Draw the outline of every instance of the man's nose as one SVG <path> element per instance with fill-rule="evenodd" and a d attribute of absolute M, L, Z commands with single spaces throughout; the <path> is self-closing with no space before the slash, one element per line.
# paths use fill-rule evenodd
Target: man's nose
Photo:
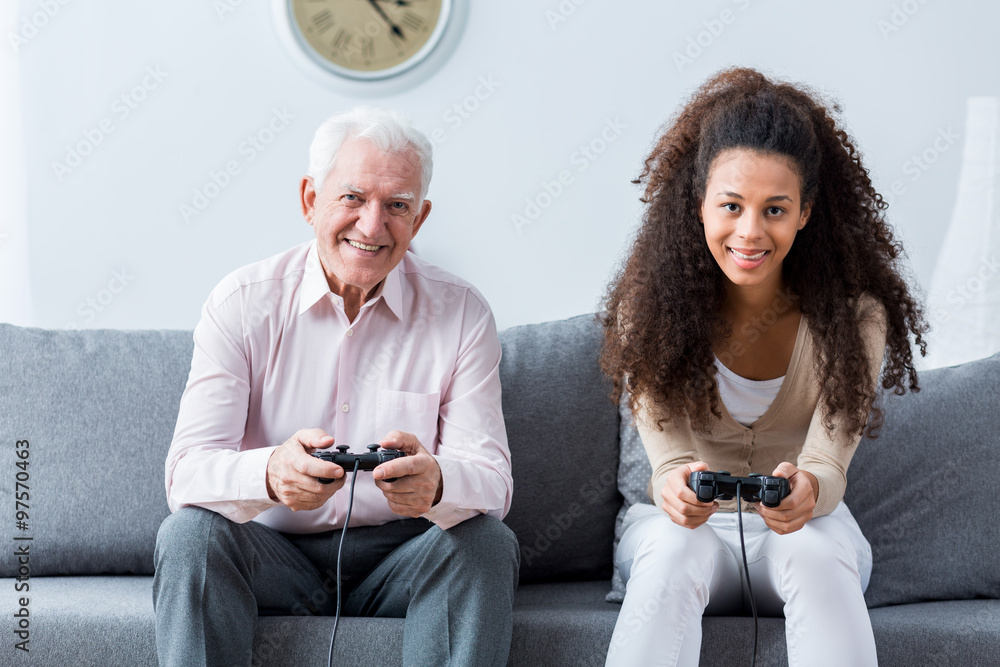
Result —
<path fill-rule="evenodd" d="M 359 212 L 359 218 L 355 226 L 361 231 L 371 238 L 377 236 L 385 226 L 387 213 L 381 203 L 373 200 L 368 200 L 361 208 Z"/>

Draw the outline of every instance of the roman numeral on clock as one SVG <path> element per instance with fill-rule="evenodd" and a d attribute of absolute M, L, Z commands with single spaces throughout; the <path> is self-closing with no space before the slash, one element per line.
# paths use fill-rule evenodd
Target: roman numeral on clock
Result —
<path fill-rule="evenodd" d="M 319 32 L 323 33 L 332 27 L 334 22 L 331 12 L 329 10 L 325 10 L 312 17 L 313 23 Z"/>
<path fill-rule="evenodd" d="M 406 11 L 399 21 L 405 26 L 415 31 L 424 27 L 424 21 L 422 17 L 410 11 Z"/>

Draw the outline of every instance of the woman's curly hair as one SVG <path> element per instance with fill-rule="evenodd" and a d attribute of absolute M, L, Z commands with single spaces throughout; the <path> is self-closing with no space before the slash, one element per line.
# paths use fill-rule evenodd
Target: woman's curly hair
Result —
<path fill-rule="evenodd" d="M 696 429 L 707 430 L 711 415 L 720 416 L 712 343 L 724 342 L 732 333 L 721 308 L 726 296 L 724 275 L 709 250 L 699 218 L 712 162 L 724 150 L 741 149 L 789 158 L 802 182 L 802 202 L 811 204 L 809 223 L 800 231 L 783 264 L 783 278 L 809 324 L 816 346 L 825 425 L 832 430 L 836 414 L 853 433 L 877 434 L 883 418 L 870 377 L 856 306 L 861 295 L 868 294 L 884 307 L 887 321 L 887 339 L 881 386 L 898 394 L 919 389 L 909 335 L 924 354 L 926 325 L 921 307 L 911 295 L 896 263 L 902 251 L 885 219 L 886 202 L 874 189 L 854 143 L 815 94 L 799 86 L 773 82 L 753 69 L 735 68 L 722 71 L 705 83 L 667 126 L 635 183 L 644 185 L 645 213 L 628 258 L 608 290 L 602 322 L 606 331 L 600 364 L 613 380 L 613 398 L 617 401 L 626 390 L 634 413 L 640 396 L 656 405 L 658 423 L 688 418 Z"/>

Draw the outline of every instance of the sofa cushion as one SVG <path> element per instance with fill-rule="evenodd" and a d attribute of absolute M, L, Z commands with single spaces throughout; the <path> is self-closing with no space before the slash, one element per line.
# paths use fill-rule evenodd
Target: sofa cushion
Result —
<path fill-rule="evenodd" d="M 22 662 L 40 665 L 157 665 L 151 577 L 105 576 L 101 577 L 43 577 L 32 580 L 30 658 Z M 511 655 L 508 665 L 582 666 L 604 664 L 620 607 L 602 602 L 607 587 L 603 581 L 525 585 L 515 593 Z M 1000 665 L 1000 600 L 970 600 L 894 606 L 870 611 L 880 665 L 887 667 L 922 665 Z M 253 664 L 275 666 L 326 664 L 333 619 L 328 617 L 261 616 L 256 622 Z M 403 619 L 346 617 L 341 620 L 335 651 L 335 665 L 402 665 Z M 745 665 L 752 649 L 753 623 L 749 617 L 707 617 L 703 620 L 702 665 Z M 760 618 L 759 665 L 788 664 L 783 620 L 779 618 Z M 0 580 L 1 590 L 13 590 L 13 580 Z"/>
<path fill-rule="evenodd" d="M 620 429 L 620 457 L 618 477 L 618 488 L 624 499 L 616 519 L 613 552 L 617 547 L 624 530 L 624 518 L 630 506 L 637 503 L 653 504 L 648 494 L 649 481 L 652 475 L 652 468 L 636 427 L 634 417 L 628 405 L 628 394 L 623 394 L 619 403 Z M 619 603 L 623 602 L 625 593 L 625 584 L 615 567 L 612 579 L 612 590 L 607 594 L 606 601 Z"/>
<path fill-rule="evenodd" d="M 1000 510 L 1000 494 L 993 486 L 1000 477 L 1000 354 L 989 358 L 957 366 L 921 372 L 919 393 L 885 396 L 885 424 L 878 438 L 862 440 L 848 472 L 847 503 L 872 546 L 874 565 L 866 600 L 870 607 L 930 600 L 970 599 L 977 597 L 1000 598 L 1000 532 L 996 528 Z"/>
<path fill-rule="evenodd" d="M 13 469 L 14 440 L 28 440 L 29 528 L 19 533 L 32 538 L 31 576 L 54 574 L 152 573 L 155 538 L 159 525 L 168 512 L 164 489 L 164 463 L 190 363 L 193 345 L 190 331 L 45 330 L 0 324 L 0 438 L 7 444 L 7 470 Z M 0 576 L 11 576 L 15 569 L 14 559 L 6 557 L 0 560 Z"/>
<path fill-rule="evenodd" d="M 505 520 L 518 536 L 521 547 L 521 581 L 564 579 L 608 579 L 611 575 L 612 544 L 616 514 L 622 502 L 617 488 L 619 419 L 616 407 L 609 399 L 610 385 L 598 366 L 602 329 L 592 314 L 561 321 L 510 328 L 500 334 L 503 351 L 500 372 L 503 391 L 503 409 L 512 458 L 514 491 L 511 510 Z"/>

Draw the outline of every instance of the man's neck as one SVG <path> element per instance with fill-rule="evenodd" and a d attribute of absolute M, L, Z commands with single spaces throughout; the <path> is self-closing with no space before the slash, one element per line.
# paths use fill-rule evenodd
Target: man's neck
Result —
<path fill-rule="evenodd" d="M 346 286 L 339 291 L 331 286 L 331 290 L 342 298 L 344 303 L 344 310 L 349 320 L 352 324 L 359 314 L 362 307 L 367 301 L 374 297 L 382 283 L 380 282 L 366 292 L 361 287 L 351 286 Z"/>

